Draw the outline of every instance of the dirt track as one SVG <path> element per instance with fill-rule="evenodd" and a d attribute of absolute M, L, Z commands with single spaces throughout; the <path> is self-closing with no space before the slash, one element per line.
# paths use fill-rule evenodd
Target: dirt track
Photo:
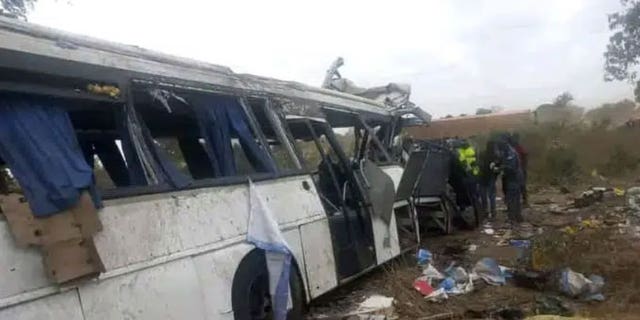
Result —
<path fill-rule="evenodd" d="M 491 226 L 497 233 L 493 235 L 482 234 L 482 229 L 457 233 L 447 236 L 426 236 L 421 245 L 434 253 L 434 264 L 441 272 L 453 261 L 469 270 L 481 257 L 492 257 L 505 266 L 523 268 L 516 260 L 517 253 L 514 248 L 500 243 L 502 239 L 526 237 L 529 232 L 534 244 L 534 265 L 540 270 L 552 271 L 567 267 L 586 275 L 597 274 L 605 278 L 605 286 L 603 290 L 606 300 L 602 302 L 584 302 L 565 297 L 553 288 L 532 289 L 516 286 L 511 280 L 504 286 L 491 286 L 476 280 L 474 291 L 466 295 L 454 296 L 441 303 L 427 302 L 413 287 L 413 282 L 421 273 L 421 268 L 417 266 L 413 255 L 409 254 L 396 260 L 319 300 L 310 308 L 313 314 L 340 314 L 340 310 L 358 303 L 371 294 L 380 294 L 395 298 L 395 311 L 399 319 L 469 319 L 478 318 L 501 319 L 520 319 L 509 312 L 532 314 L 540 313 L 544 302 L 558 298 L 572 313 L 596 319 L 640 319 L 640 236 L 625 205 L 624 197 L 607 194 L 603 201 L 580 209 L 564 209 L 583 188 L 569 194 L 563 194 L 556 189 L 535 190 L 531 197 L 531 207 L 526 212 L 526 219 L 532 225 L 523 234 L 505 235 L 501 216 Z M 477 246 L 474 251 L 467 250 L 471 244 Z M 563 210 L 556 210 L 553 205 L 559 206 Z"/>

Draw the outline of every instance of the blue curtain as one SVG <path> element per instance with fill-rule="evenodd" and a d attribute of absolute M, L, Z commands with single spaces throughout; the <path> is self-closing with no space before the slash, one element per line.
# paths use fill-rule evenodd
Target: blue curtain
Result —
<path fill-rule="evenodd" d="M 67 112 L 55 101 L 51 99 L 7 95 L 0 97 L 0 157 L 6 161 L 12 173 L 18 181 L 35 216 L 45 217 L 67 209 L 76 204 L 82 191 L 89 190 L 92 194 L 97 207 L 101 206 L 94 187 L 93 171 L 84 158 Z"/>
<path fill-rule="evenodd" d="M 276 172 L 276 166 L 266 151 L 256 141 L 249 126 L 247 117 L 237 98 L 225 96 L 200 96 L 189 99 L 196 112 L 202 134 L 210 145 L 207 149 L 216 176 L 232 176 L 237 174 L 237 170 L 232 143 L 232 138 L 238 138 L 242 148 L 249 161 L 258 172 Z"/>

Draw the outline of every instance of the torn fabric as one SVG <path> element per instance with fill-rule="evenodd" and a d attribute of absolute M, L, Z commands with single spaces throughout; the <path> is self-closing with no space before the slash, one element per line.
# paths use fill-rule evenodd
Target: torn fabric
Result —
<path fill-rule="evenodd" d="M 274 216 L 255 186 L 251 180 L 249 180 L 249 209 L 250 207 L 247 237 L 247 241 L 264 250 L 269 276 L 269 286 L 272 299 L 274 315 L 274 320 L 286 320 L 290 298 L 289 281 L 290 277 L 292 256 L 291 251 L 279 228 Z"/>
<path fill-rule="evenodd" d="M 12 173 L 18 181 L 35 216 L 46 217 L 75 206 L 84 190 L 90 190 L 96 207 L 100 207 L 100 202 L 94 187 L 93 169 L 86 163 L 67 112 L 57 100 L 15 95 L 2 95 L 0 99 L 0 157 L 6 161 Z"/>

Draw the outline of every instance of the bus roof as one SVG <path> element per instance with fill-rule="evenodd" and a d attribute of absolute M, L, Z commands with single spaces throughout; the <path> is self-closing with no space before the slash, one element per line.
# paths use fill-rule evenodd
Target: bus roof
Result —
<path fill-rule="evenodd" d="M 388 108 L 380 102 L 344 93 L 311 86 L 296 82 L 286 81 L 246 74 L 235 73 L 227 67 L 161 53 L 130 45 L 125 45 L 70 33 L 24 22 L 19 20 L 0 16 L 0 67 L 34 72 L 53 73 L 73 70 L 87 78 L 90 74 L 127 80 L 141 78 L 155 83 L 181 81 L 202 88 L 216 88 L 229 91 L 247 92 L 316 102 L 348 111 L 370 113 L 386 116 L 391 114 Z"/>

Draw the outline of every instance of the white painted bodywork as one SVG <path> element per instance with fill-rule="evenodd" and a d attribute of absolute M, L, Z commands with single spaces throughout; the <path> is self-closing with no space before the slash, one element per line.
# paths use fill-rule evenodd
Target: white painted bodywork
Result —
<path fill-rule="evenodd" d="M 303 236 L 302 241 L 308 281 L 309 294 L 312 299 L 336 287 L 338 283 L 334 254 L 330 231 L 328 221 L 325 219 L 302 225 L 300 229 Z"/>
<path fill-rule="evenodd" d="M 230 68 L 180 57 L 173 56 L 133 46 L 129 46 L 65 32 L 0 16 L 0 50 L 19 52 L 117 69 L 163 77 L 180 79 L 213 85 L 236 90 L 259 91 L 291 98 L 317 101 L 328 105 L 339 106 L 347 110 L 370 112 L 385 115 L 392 115 L 383 103 L 336 91 L 313 87 L 300 83 L 285 81 L 245 74 L 233 73 Z"/>
<path fill-rule="evenodd" d="M 377 264 L 381 264 L 399 255 L 401 251 L 399 242 L 397 224 L 395 212 L 392 211 L 390 222 L 388 224 L 379 217 L 375 215 L 372 216 L 372 223 L 374 238 L 376 252 Z M 402 167 L 398 166 L 388 166 L 381 169 L 390 176 L 394 184 L 395 191 L 397 190 L 403 171 Z"/>
<path fill-rule="evenodd" d="M 60 294 L 52 295 L 26 303 L 20 304 L 10 308 L 0 309 L 0 320 L 41 320 L 43 319 L 80 320 L 84 319 L 78 294 L 76 290 L 72 290 Z"/>
<path fill-rule="evenodd" d="M 0 279 L 0 319 L 40 319 L 44 311 L 52 319 L 205 319 L 209 320 L 233 319 L 231 292 L 234 274 L 242 258 L 252 250 L 253 246 L 244 241 L 248 216 L 248 185 L 242 184 L 119 199 L 106 202 L 99 215 L 105 228 L 96 238 L 96 244 L 107 270 L 100 278 L 76 288 L 61 289 L 51 285 L 45 277 L 39 253 L 33 249 L 18 249 L 14 245 L 5 222 L 0 222 L 0 267 L 4 275 Z M 273 211 L 299 267 L 308 300 L 317 297 L 339 286 L 329 225 L 310 176 L 304 175 L 255 183 L 257 188 Z M 391 225 L 374 218 L 373 225 L 378 264 L 388 260 L 400 254 L 395 217 L 392 213 Z M 385 167 L 384 171 L 390 175 L 396 187 L 402 173 L 400 167 Z M 302 181 L 308 181 L 309 190 L 304 189 Z"/>
<path fill-rule="evenodd" d="M 19 249 L 14 246 L 6 222 L 0 219 L 0 319 L 86 319 L 233 319 L 231 296 L 232 281 L 239 262 L 254 247 L 245 242 L 249 207 L 247 184 L 242 184 L 108 200 L 99 214 L 104 228 L 94 239 L 106 270 L 98 279 L 77 287 L 60 288 L 51 284 L 45 276 L 39 252 L 35 249 Z M 227 68 L 170 56 L 141 49 L 70 34 L 0 17 L 0 51 L 38 56 L 127 71 L 161 79 L 174 78 L 230 91 L 256 92 L 293 99 L 313 101 L 347 110 L 390 116 L 389 110 L 381 103 L 347 94 L 284 81 L 234 73 Z M 314 298 L 338 286 L 334 253 L 328 221 L 311 177 L 303 175 L 258 182 L 256 186 L 274 213 L 298 265 L 308 298 Z M 378 264 L 400 254 L 395 217 L 394 213 L 389 226 L 374 218 L 373 225 Z M 385 171 L 390 175 L 396 187 L 403 170 L 399 167 L 386 167 Z M 303 181 L 307 182 L 310 188 L 302 188 Z"/>
<path fill-rule="evenodd" d="M 119 199 L 105 202 L 105 208 L 99 212 L 104 229 L 96 238 L 96 245 L 107 270 L 99 279 L 59 294 L 60 289 L 50 284 L 44 275 L 40 254 L 35 249 L 20 249 L 15 247 L 5 222 L 0 220 L 0 266 L 2 273 L 0 280 L 0 314 L 7 319 L 16 318 L 7 316 L 56 302 L 53 308 L 60 314 L 67 314 L 73 305 L 84 310 L 84 319 L 232 319 L 231 288 L 235 272 L 241 260 L 254 247 L 245 242 L 249 206 L 247 184 L 242 184 Z M 304 284 L 308 283 L 306 261 L 315 266 L 323 264 L 331 266 L 322 272 L 333 275 L 332 279 L 323 278 L 321 288 L 326 291 L 336 286 L 331 239 L 328 228 L 319 228 L 315 226 L 326 224 L 326 216 L 310 176 L 304 175 L 259 182 L 255 185 L 273 211 L 300 269 Z M 311 246 L 312 241 L 321 241 L 326 246 L 321 254 L 305 256 L 302 244 Z M 307 181 L 310 190 L 304 190 L 303 181 Z M 76 319 L 70 316 L 50 318 Z M 64 298 L 72 295 L 75 300 Z"/>

